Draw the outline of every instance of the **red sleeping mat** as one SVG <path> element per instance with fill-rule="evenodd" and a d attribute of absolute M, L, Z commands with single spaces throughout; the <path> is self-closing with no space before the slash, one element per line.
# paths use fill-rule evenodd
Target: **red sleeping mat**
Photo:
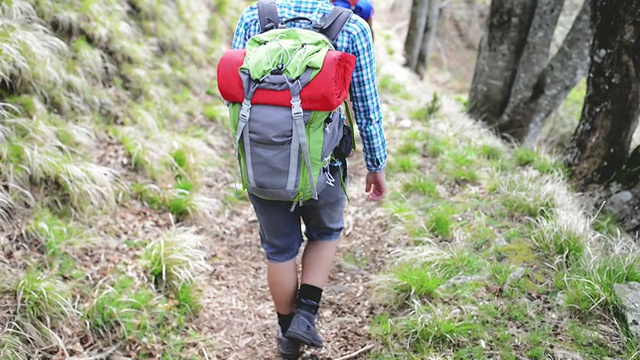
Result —
<path fill-rule="evenodd" d="M 301 93 L 302 106 L 305 110 L 320 111 L 331 111 L 337 108 L 347 98 L 356 59 L 352 54 L 330 50 L 325 59 L 323 67 L 310 83 L 304 87 Z M 223 98 L 227 101 L 241 103 L 244 99 L 243 85 L 239 73 L 239 69 L 243 64 L 245 56 L 245 49 L 238 50 L 227 50 L 220 60 L 217 68 L 218 82 L 218 88 Z M 282 91 L 258 89 L 252 100 L 252 104 L 261 105 L 291 106 L 291 94 L 289 90 Z"/>

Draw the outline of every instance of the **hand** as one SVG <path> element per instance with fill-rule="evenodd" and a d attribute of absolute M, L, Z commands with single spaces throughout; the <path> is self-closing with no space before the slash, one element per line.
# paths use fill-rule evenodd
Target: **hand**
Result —
<path fill-rule="evenodd" d="M 366 185 L 365 192 L 368 193 L 368 200 L 373 201 L 379 201 L 383 199 L 385 195 L 386 191 L 386 180 L 384 171 L 373 173 L 368 173 L 366 179 Z"/>

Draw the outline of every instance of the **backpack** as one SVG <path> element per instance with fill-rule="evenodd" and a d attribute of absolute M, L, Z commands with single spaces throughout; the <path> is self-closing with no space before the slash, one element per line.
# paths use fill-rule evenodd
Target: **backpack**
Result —
<path fill-rule="evenodd" d="M 334 43 L 353 12 L 349 9 L 335 8 L 316 23 L 306 18 L 296 18 L 280 21 L 275 0 L 260 0 L 258 8 L 261 33 L 248 40 L 244 50 L 226 50 L 218 66 L 218 86 L 223 97 L 228 103 L 231 127 L 243 189 L 263 199 L 293 202 L 292 209 L 310 199 L 318 199 L 318 194 L 327 186 L 342 186 L 346 194 L 343 175 L 338 181 L 329 172 L 330 161 L 338 159 L 346 166 L 346 157 L 351 149 L 355 149 L 353 120 L 346 105 L 345 109 L 349 125 L 345 124 L 341 105 L 346 104 L 351 78 L 355 65 L 355 56 L 335 50 Z M 310 24 L 305 28 L 287 28 L 286 24 L 293 21 L 304 21 Z M 345 140 L 351 141 L 348 145 L 344 145 Z"/>

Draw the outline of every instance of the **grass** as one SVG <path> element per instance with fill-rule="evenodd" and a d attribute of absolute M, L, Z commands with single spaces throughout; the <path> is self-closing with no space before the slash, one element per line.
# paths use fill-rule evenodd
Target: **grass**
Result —
<path fill-rule="evenodd" d="M 435 198 L 439 197 L 438 187 L 438 183 L 428 178 L 421 175 L 414 175 L 409 181 L 403 183 L 402 187 L 403 193 L 407 194 L 414 193 L 431 198 Z"/>
<path fill-rule="evenodd" d="M 44 275 L 35 268 L 30 268 L 16 286 L 16 298 L 19 305 L 18 316 L 28 322 L 43 322 L 48 325 L 54 320 L 63 320 L 72 318 L 76 311 L 73 307 L 70 300 L 70 291 L 62 282 L 54 277 Z"/>
<path fill-rule="evenodd" d="M 168 289 L 172 291 L 178 290 L 184 285 L 191 285 L 195 280 L 195 276 L 198 271 L 204 271 L 209 268 L 205 260 L 205 253 L 199 249 L 204 239 L 192 230 L 186 229 L 177 229 L 173 232 L 152 242 L 146 246 L 143 256 L 144 266 L 153 282 L 159 289 Z"/>
<path fill-rule="evenodd" d="M 636 341 L 629 337 L 619 303 L 614 291 L 614 285 L 640 280 L 638 248 L 618 230 L 610 215 L 602 214 L 593 220 L 575 198 L 565 180 L 566 171 L 555 160 L 536 149 L 512 148 L 502 144 L 445 105 L 436 116 L 447 118 L 446 122 L 424 121 L 422 126 L 404 134 L 396 148 L 397 154 L 390 164 L 395 177 L 391 187 L 402 194 L 390 197 L 386 207 L 395 224 L 392 235 L 407 239 L 411 247 L 398 250 L 388 273 L 381 277 L 375 293 L 384 310 L 372 322 L 372 334 L 384 347 L 372 356 L 377 359 L 469 358 L 544 359 L 554 356 L 552 348 L 578 353 L 584 358 L 629 357 L 638 349 Z M 430 117 L 419 106 L 411 117 L 426 120 Z M 603 329 L 602 324 L 616 331 L 615 336 Z"/>
<path fill-rule="evenodd" d="M 437 116 L 441 109 L 442 105 L 439 97 L 437 93 L 434 93 L 432 99 L 429 103 L 424 106 L 419 108 L 411 113 L 411 118 L 418 120 L 427 121 L 432 119 Z"/>
<path fill-rule="evenodd" d="M 214 82 L 215 73 L 210 66 L 234 25 L 221 18 L 238 16 L 238 4 L 220 0 L 210 4 L 201 1 L 95 0 L 88 1 L 14 0 L 0 3 L 0 139 L 0 225 L 3 250 L 10 243 L 11 265 L 19 279 L 3 285 L 3 305 L 7 311 L 0 334 L 0 358 L 27 359 L 54 356 L 91 358 L 120 341 L 123 349 L 166 349 L 168 357 L 190 357 L 209 343 L 192 340 L 198 337 L 186 329 L 191 317 L 200 310 L 201 289 L 195 279 L 208 269 L 198 244 L 202 239 L 193 229 L 171 230 L 147 220 L 164 217 L 192 225 L 213 219 L 221 203 L 202 194 L 202 179 L 213 174 L 223 164 L 209 136 L 198 119 L 203 114 L 217 128 L 224 106 L 215 99 L 206 99 L 205 92 Z M 84 334 L 91 334 L 92 348 L 70 350 L 65 347 Z M 130 233 L 137 223 L 143 221 L 156 238 L 140 239 Z M 153 356 L 152 351 L 140 350 L 135 357 Z M 133 356 L 118 349 L 112 356 Z M 123 251 L 120 246 L 128 247 L 114 259 L 113 252 Z"/>
<path fill-rule="evenodd" d="M 54 215 L 49 211 L 45 209 L 35 213 L 32 225 L 28 229 L 29 233 L 37 238 L 43 243 L 46 254 L 53 257 L 61 255 L 66 246 L 72 245 L 73 240 L 80 235 L 80 231 L 66 221 Z"/>
<path fill-rule="evenodd" d="M 104 289 L 97 289 L 91 301 L 87 307 L 84 314 L 84 319 L 89 325 L 90 329 L 97 334 L 103 336 L 111 331 L 122 332 L 121 336 L 125 338 L 138 332 L 142 333 L 151 330 L 148 326 L 150 322 L 149 315 L 155 305 L 155 297 L 153 293 L 149 291 L 140 291 L 133 293 L 130 279 L 122 278 L 116 288 L 110 287 Z"/>
<path fill-rule="evenodd" d="M 403 85 L 395 81 L 393 77 L 388 74 L 380 76 L 378 82 L 378 86 L 381 91 L 387 92 L 391 94 L 395 97 L 407 100 L 411 99 L 412 95 L 407 91 Z"/>

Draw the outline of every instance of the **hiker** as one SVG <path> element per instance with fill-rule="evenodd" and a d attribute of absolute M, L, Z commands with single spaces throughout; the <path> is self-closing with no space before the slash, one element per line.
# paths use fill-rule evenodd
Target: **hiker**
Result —
<path fill-rule="evenodd" d="M 374 9 L 371 0 L 332 0 L 333 6 L 339 6 L 345 8 L 351 9 L 354 13 L 365 20 L 369 24 L 372 34 L 372 38 L 374 38 L 373 25 L 373 15 Z"/>
<path fill-rule="evenodd" d="M 367 171 L 365 190 L 370 201 L 383 200 L 386 191 L 385 168 L 387 156 L 379 95 L 376 86 L 376 67 L 369 25 L 349 10 L 333 6 L 330 0 L 263 0 L 248 7 L 239 19 L 230 51 L 243 51 L 239 61 L 258 71 L 261 64 L 269 63 L 271 67 L 257 80 L 249 78 L 256 75 L 242 70 L 244 92 L 233 87 L 239 94 L 230 110 L 239 153 L 243 181 L 259 223 L 260 239 L 267 261 L 267 280 L 278 319 L 277 340 L 278 350 L 284 359 L 298 359 L 302 344 L 322 349 L 324 342 L 315 325 L 323 291 L 328 279 L 336 253 L 336 243 L 344 229 L 344 219 L 347 154 L 337 155 L 352 150 L 354 129 L 345 125 L 349 115 L 337 110 L 350 93 L 357 125 L 360 131 Z M 322 83 L 316 83 L 315 91 L 325 92 L 323 101 L 305 101 L 306 91 L 299 92 L 308 70 L 296 63 L 308 53 L 314 54 L 315 45 L 324 42 L 330 44 L 326 39 L 333 40 L 336 51 L 327 53 L 339 59 L 334 62 L 336 74 L 352 60 L 347 76 L 326 75 Z M 289 51 L 293 36 L 274 35 L 283 28 L 294 29 L 309 28 L 309 21 L 300 18 L 306 18 L 319 26 L 312 28 L 324 35 L 296 32 L 296 37 L 312 39 L 293 50 Z M 319 132 L 309 125 L 317 120 L 314 116 L 301 115 L 305 106 L 332 111 L 321 113 Z M 301 219 L 306 227 L 305 234 L 307 241 L 302 258 L 301 284 L 299 287 L 296 259 L 304 240 L 301 228 Z M 339 99 L 331 99 L 339 85 L 330 85 L 329 81 L 340 82 L 343 77 L 350 81 Z M 293 184 L 304 184 L 305 188 L 289 193 L 278 190 L 266 190 L 281 186 L 290 190 Z M 284 170 L 276 172 L 265 163 L 281 162 Z M 228 71 L 219 68 L 219 75 L 236 77 L 238 70 Z M 278 135 L 264 135 L 286 125 L 288 130 Z M 258 178 L 259 171 L 270 171 L 274 175 Z M 289 73 L 297 73 L 299 78 L 281 80 Z M 329 152 L 320 158 L 311 148 Z M 267 41 L 252 41 L 259 36 L 271 39 Z M 259 106 L 260 101 L 279 105 Z M 271 52 L 259 59 L 259 51 Z M 288 195 L 295 196 L 293 200 L 273 200 L 277 198 L 288 199 Z M 279 87 L 285 86 L 286 91 L 276 91 Z M 275 145 L 265 146 L 265 140 Z M 286 95 L 279 101 L 280 92 Z M 299 174 L 299 167 L 307 170 Z M 322 146 L 312 145 L 317 140 Z M 286 135 L 286 141 L 278 140 Z"/>

